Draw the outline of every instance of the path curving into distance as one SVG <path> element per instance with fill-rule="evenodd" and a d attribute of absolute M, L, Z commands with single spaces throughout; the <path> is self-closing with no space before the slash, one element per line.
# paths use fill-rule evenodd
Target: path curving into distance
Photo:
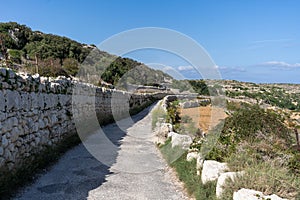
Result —
<path fill-rule="evenodd" d="M 151 106 L 138 114 L 132 117 L 134 124 L 125 126 L 127 122 L 125 119 L 117 123 L 110 124 L 102 128 L 106 135 L 118 148 L 117 154 L 113 157 L 108 153 L 109 156 L 108 160 L 114 160 L 110 166 L 105 165 L 93 157 L 81 144 L 68 151 L 61 159 L 44 174 L 40 175 L 33 184 L 23 189 L 14 199 L 19 200 L 80 200 L 84 199 L 93 200 L 144 200 L 148 199 L 155 200 L 175 200 L 188 199 L 185 195 L 168 168 L 166 163 L 161 157 L 153 141 L 154 136 L 151 130 Z M 103 149 L 103 156 L 106 156 L 105 149 Z M 121 123 L 122 131 L 119 127 Z"/>

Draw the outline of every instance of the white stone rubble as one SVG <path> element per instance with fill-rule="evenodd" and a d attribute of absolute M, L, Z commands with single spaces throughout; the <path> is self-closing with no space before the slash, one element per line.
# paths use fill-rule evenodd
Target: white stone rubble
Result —
<path fill-rule="evenodd" d="M 203 184 L 208 183 L 206 182 L 217 180 L 219 176 L 227 170 L 228 170 L 227 164 L 226 163 L 222 163 L 212 160 L 205 160 L 203 164 L 202 172 L 201 175 L 201 179 Z"/>
<path fill-rule="evenodd" d="M 188 150 L 190 146 L 192 143 L 193 142 L 191 137 L 187 135 L 184 135 L 173 132 L 171 138 L 171 140 L 172 148 L 177 147 L 179 147 L 185 150 Z"/>
<path fill-rule="evenodd" d="M 217 198 L 220 198 L 223 192 L 223 188 L 227 179 L 232 179 L 230 180 L 235 181 L 235 178 L 239 177 L 237 176 L 241 176 L 245 173 L 243 172 L 224 172 L 226 173 L 222 173 L 219 177 L 217 183 L 216 190 L 216 194 Z"/>
<path fill-rule="evenodd" d="M 186 159 L 189 163 L 190 162 L 198 158 L 198 152 L 189 152 L 187 155 Z"/>
<path fill-rule="evenodd" d="M 288 199 L 284 199 L 274 194 L 268 196 L 263 194 L 262 192 L 249 189 L 241 188 L 243 189 L 241 189 L 233 194 L 233 200 L 267 200 L 265 199 L 272 200 L 286 200 Z"/>

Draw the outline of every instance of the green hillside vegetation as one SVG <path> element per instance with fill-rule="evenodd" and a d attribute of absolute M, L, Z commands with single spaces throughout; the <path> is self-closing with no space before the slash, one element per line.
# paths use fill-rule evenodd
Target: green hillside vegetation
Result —
<path fill-rule="evenodd" d="M 0 37 L 1 53 L 6 61 L 5 65 L 16 70 L 22 70 L 31 73 L 38 73 L 42 76 L 56 77 L 61 75 L 66 76 L 73 76 L 78 75 L 88 82 L 100 85 L 104 81 L 113 85 L 118 85 L 122 88 L 126 87 L 126 83 L 141 85 L 145 84 L 162 83 L 166 78 L 173 79 L 170 76 L 158 70 L 152 69 L 143 64 L 132 59 L 119 57 L 112 55 L 98 49 L 93 45 L 82 44 L 68 38 L 50 34 L 45 34 L 39 31 L 32 31 L 29 27 L 13 22 L 7 23 L 0 23 Z M 122 78 L 121 82 L 118 81 Z"/>
<path fill-rule="evenodd" d="M 211 84 L 210 82 L 212 81 L 208 80 L 205 80 L 201 79 L 199 80 L 173 80 L 172 85 L 173 88 L 177 88 L 181 92 L 187 91 L 201 95 L 210 96 L 215 96 L 223 93 L 222 90 L 222 86 L 218 83 Z"/>
<path fill-rule="evenodd" d="M 230 85 L 232 88 L 226 90 L 226 96 L 233 98 L 248 98 L 256 100 L 258 102 L 267 104 L 281 108 L 288 109 L 294 111 L 300 111 L 300 95 L 297 91 L 300 85 L 290 84 L 281 84 L 277 85 L 261 84 L 258 85 L 253 83 L 246 83 L 235 81 L 225 81 L 223 85 Z"/>
<path fill-rule="evenodd" d="M 188 81 L 189 83 L 192 87 L 195 92 L 201 95 L 208 95 L 210 94 L 209 89 L 205 81 L 203 80 L 190 80 Z"/>
<path fill-rule="evenodd" d="M 88 46 L 67 38 L 51 34 L 47 34 L 37 31 L 33 31 L 27 26 L 18 24 L 14 22 L 10 22 L 8 23 L 0 23 L 0 42 L 2 51 L 2 55 L 8 59 L 7 63 L 8 67 L 17 69 L 21 67 L 32 73 L 38 72 L 40 74 L 44 76 L 49 76 L 68 75 L 66 74 L 74 75 L 77 69 L 78 71 L 78 63 L 81 63 L 95 46 Z"/>
<path fill-rule="evenodd" d="M 150 85 L 163 83 L 166 80 L 174 80 L 170 75 L 166 74 L 159 70 L 155 70 L 149 67 L 144 64 L 129 58 L 124 58 L 108 54 L 97 49 L 94 49 L 88 56 L 84 62 L 81 66 L 78 76 L 88 82 L 93 84 L 100 85 L 103 81 L 110 84 L 119 89 L 126 89 L 128 84 L 135 85 Z"/>
<path fill-rule="evenodd" d="M 270 91 L 252 92 L 245 91 L 241 92 L 232 92 L 234 91 L 227 92 L 227 95 L 234 98 L 239 96 L 243 96 L 258 100 L 258 101 L 261 100 L 265 103 L 282 108 L 285 108 L 291 110 L 295 110 L 300 111 L 300 98 L 299 94 L 292 94 L 286 93 L 283 89 L 279 88 L 272 88 Z M 299 103 L 294 103 L 292 102 L 297 102 Z"/>
<path fill-rule="evenodd" d="M 300 177 L 300 152 L 296 147 L 296 139 L 292 128 L 285 123 L 289 120 L 289 116 L 274 111 L 261 108 L 256 104 L 240 103 L 228 103 L 227 107 L 229 116 L 221 123 L 208 133 L 206 138 L 199 136 L 195 138 L 193 143 L 190 148 L 199 150 L 205 156 L 205 160 L 215 160 L 228 163 L 230 171 L 244 171 L 244 175 L 237 178 L 234 182 L 229 180 L 225 186 L 223 195 L 221 199 L 232 199 L 233 192 L 243 188 L 247 188 L 261 191 L 266 194 L 276 194 L 284 198 L 293 199 L 299 199 Z M 180 180 L 184 182 L 189 194 L 195 196 L 196 199 L 217 199 L 215 195 L 216 181 L 203 185 L 200 176 L 196 176 L 195 162 L 190 162 L 186 161 L 186 154 L 182 154 L 184 155 L 170 165 L 176 169 Z M 178 120 L 178 102 L 174 101 L 169 108 L 166 117 L 175 127 Z M 159 147 L 166 159 L 177 152 L 168 145 L 169 139 L 164 146 Z M 213 149 L 206 148 L 205 144 L 213 144 Z M 221 133 L 219 138 L 214 135 L 219 133 Z"/>
<path fill-rule="evenodd" d="M 126 84 L 145 85 L 152 85 L 156 83 L 162 83 L 167 79 L 172 79 L 172 77 L 166 74 L 161 71 L 152 69 L 143 64 L 129 58 L 124 58 L 118 57 L 110 64 L 106 70 L 102 73 L 101 78 L 105 81 L 114 85 L 118 85 L 120 87 L 126 87 Z"/>
<path fill-rule="evenodd" d="M 224 199 L 232 198 L 233 192 L 243 187 L 261 191 L 268 194 L 274 193 L 285 198 L 300 198 L 298 193 L 300 186 L 300 162 L 300 153 L 295 147 L 296 142 L 294 136 L 293 130 L 285 124 L 286 117 L 270 110 L 264 110 L 257 105 L 253 105 L 245 103 L 229 103 L 228 108 L 231 112 L 230 116 L 225 119 L 224 127 L 217 127 L 208 134 L 208 138 L 204 140 L 200 138 L 201 143 L 196 143 L 191 147 L 201 149 L 202 143 L 212 140 L 209 136 L 213 136 L 214 132 L 221 129 L 221 134 L 212 150 L 206 155 L 205 159 L 210 159 L 228 163 L 231 171 L 245 171 L 245 175 L 239 178 L 235 182 L 229 181 L 226 187 L 226 191 L 224 195 Z"/>

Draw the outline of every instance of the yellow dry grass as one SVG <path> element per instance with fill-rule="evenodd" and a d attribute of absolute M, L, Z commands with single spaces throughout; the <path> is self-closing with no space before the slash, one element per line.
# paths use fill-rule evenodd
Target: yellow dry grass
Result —
<path fill-rule="evenodd" d="M 180 112 L 181 117 L 185 115 L 190 116 L 197 126 L 196 128 L 200 128 L 202 130 L 207 133 L 208 131 L 209 130 L 215 126 L 221 121 L 219 120 L 225 119 L 227 116 L 223 108 L 215 107 L 210 106 L 212 105 L 207 105 L 209 106 L 204 106 L 192 108 L 181 109 Z"/>

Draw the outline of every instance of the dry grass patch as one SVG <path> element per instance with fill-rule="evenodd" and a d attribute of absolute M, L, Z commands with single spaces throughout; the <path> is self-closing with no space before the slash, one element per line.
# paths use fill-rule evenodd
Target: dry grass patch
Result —
<path fill-rule="evenodd" d="M 207 133 L 208 131 L 209 130 L 215 126 L 221 121 L 219 120 L 225 119 L 227 116 L 223 108 L 217 107 L 213 107 L 210 105 L 206 106 L 203 106 L 192 108 L 181 109 L 180 114 L 181 117 L 186 116 L 187 116 L 191 117 L 196 126 L 196 128 L 200 128 L 202 130 Z"/>

